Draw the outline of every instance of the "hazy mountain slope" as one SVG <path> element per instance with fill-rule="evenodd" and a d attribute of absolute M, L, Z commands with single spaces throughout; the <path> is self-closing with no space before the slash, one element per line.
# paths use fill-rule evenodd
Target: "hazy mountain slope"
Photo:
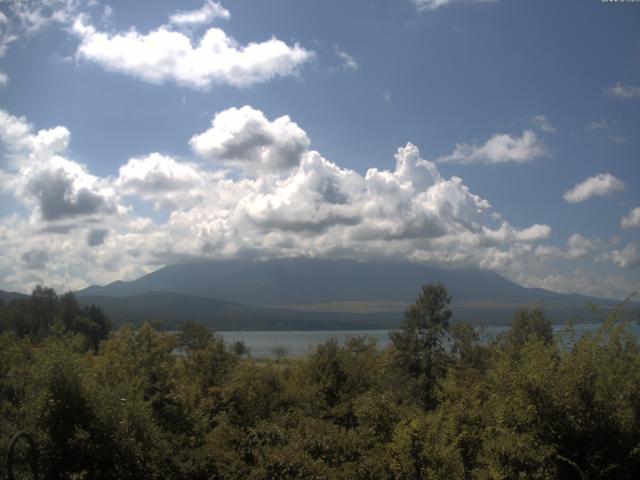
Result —
<path fill-rule="evenodd" d="M 391 328 L 397 325 L 400 315 L 387 313 L 367 315 L 317 312 L 313 313 L 254 307 L 218 300 L 169 292 L 153 292 L 126 297 L 114 297 L 87 295 L 78 298 L 82 305 L 93 304 L 99 306 L 112 320 L 114 324 L 131 323 L 138 324 L 144 321 L 160 321 L 165 328 L 176 328 L 186 320 L 195 320 L 218 330 L 274 330 L 314 330 Z"/>
<path fill-rule="evenodd" d="M 25 298 L 27 297 L 27 295 L 22 293 L 14 292 L 9 292 L 0 290 L 0 300 L 6 303 L 10 302 L 11 300 Z"/>
<path fill-rule="evenodd" d="M 433 281 L 441 281 L 452 294 L 454 305 L 462 306 L 531 304 L 541 302 L 557 305 L 585 304 L 590 298 L 574 295 L 565 295 L 540 289 L 526 289 L 493 272 L 474 270 L 451 271 L 407 263 L 363 263 L 347 260 L 318 260 L 299 258 L 259 262 L 234 260 L 226 261 L 213 261 L 167 266 L 131 282 L 116 282 L 104 287 L 93 286 L 78 292 L 78 296 L 93 295 L 121 297 L 157 291 L 164 291 L 225 300 L 250 305 L 296 305 L 359 301 L 393 301 L 405 304 L 414 301 L 421 285 Z"/>

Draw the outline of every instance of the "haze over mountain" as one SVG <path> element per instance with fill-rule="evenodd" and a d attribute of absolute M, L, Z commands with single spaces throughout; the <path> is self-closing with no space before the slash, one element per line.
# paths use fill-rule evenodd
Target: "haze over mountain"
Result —
<path fill-rule="evenodd" d="M 412 302 L 422 284 L 429 282 L 442 282 L 452 294 L 456 305 L 482 302 L 526 304 L 534 302 L 575 303 L 576 299 L 587 298 L 579 295 L 566 295 L 541 289 L 524 288 L 494 272 L 477 270 L 449 270 L 409 263 L 377 263 L 348 260 L 322 260 L 306 258 L 294 258 L 263 261 L 237 260 L 209 261 L 170 265 L 129 282 L 118 281 L 103 287 L 94 286 L 78 291 L 78 295 L 101 295 L 119 297 L 159 291 L 166 291 L 260 306 L 298 305 L 355 301 L 385 301 Z"/>
<path fill-rule="evenodd" d="M 560 321 L 571 315 L 577 315 L 579 320 L 593 320 L 598 317 L 586 307 L 588 303 L 595 303 L 606 310 L 616 305 L 617 301 L 574 295 L 568 295 L 535 288 L 525 288 L 493 272 L 477 270 L 447 270 L 410 263 L 382 263 L 297 258 L 262 261 L 240 260 L 208 261 L 167 266 L 133 281 L 118 281 L 105 286 L 92 286 L 76 292 L 82 302 L 98 304 L 111 314 L 129 321 L 150 317 L 176 321 L 170 314 L 216 324 L 218 328 L 361 328 L 388 327 L 397 324 L 405 307 L 415 300 L 421 285 L 430 282 L 442 282 L 452 294 L 455 319 L 487 324 L 508 322 L 517 307 L 542 304 L 554 320 Z"/>

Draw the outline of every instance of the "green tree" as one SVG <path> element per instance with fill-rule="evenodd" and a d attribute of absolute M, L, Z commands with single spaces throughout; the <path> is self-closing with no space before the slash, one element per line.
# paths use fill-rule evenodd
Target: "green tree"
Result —
<path fill-rule="evenodd" d="M 57 311 L 58 302 L 56 292 L 52 289 L 38 285 L 33 290 L 27 302 L 27 323 L 29 326 L 29 336 L 34 341 L 40 340 L 48 335 L 55 315 Z"/>
<path fill-rule="evenodd" d="M 241 358 L 246 355 L 248 357 L 250 354 L 250 349 L 248 348 L 243 340 L 237 340 L 239 341 L 235 341 L 232 345 L 232 350 L 235 355 L 239 358 Z"/>
<path fill-rule="evenodd" d="M 274 357 L 275 357 L 276 361 L 276 363 L 278 363 L 288 355 L 289 351 L 288 347 L 281 345 L 276 345 L 271 348 L 271 352 Z"/>
<path fill-rule="evenodd" d="M 206 347 L 213 337 L 213 332 L 207 327 L 191 320 L 187 320 L 182 325 L 179 332 L 178 341 L 178 346 L 187 351 L 202 349 Z"/>
<path fill-rule="evenodd" d="M 435 408 L 435 386 L 437 379 L 443 376 L 446 366 L 443 342 L 449 328 L 449 320 L 452 314 L 449 308 L 451 301 L 451 296 L 441 283 L 431 283 L 423 286 L 416 302 L 407 309 L 400 330 L 391 332 L 390 337 L 394 347 L 397 365 L 412 379 L 414 392 L 418 397 L 425 408 L 430 409 Z"/>
<path fill-rule="evenodd" d="M 533 308 L 521 308 L 516 311 L 513 318 L 510 329 L 503 335 L 498 340 L 502 347 L 512 351 L 516 351 L 528 342 L 532 342 L 539 341 L 545 344 L 549 344 L 553 339 L 553 329 L 550 321 L 546 316 L 542 307 L 535 307 Z"/>

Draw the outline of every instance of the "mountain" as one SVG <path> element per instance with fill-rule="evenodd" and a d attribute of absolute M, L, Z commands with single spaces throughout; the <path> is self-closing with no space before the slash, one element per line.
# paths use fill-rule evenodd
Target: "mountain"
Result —
<path fill-rule="evenodd" d="M 456 319 L 487 324 L 506 323 L 519 306 L 544 304 L 546 310 L 554 320 L 561 321 L 572 315 L 579 321 L 592 321 L 603 316 L 586 308 L 587 303 L 595 303 L 605 310 L 613 308 L 617 301 L 557 293 L 538 288 L 525 288 L 493 272 L 474 270 L 448 270 L 408 263 L 357 262 L 350 260 L 322 260 L 305 258 L 261 261 L 241 260 L 206 261 L 168 266 L 129 282 L 120 281 L 104 286 L 92 286 L 76 293 L 82 302 L 91 301 L 104 308 L 107 313 L 134 320 L 144 312 L 148 316 L 152 313 L 158 317 L 171 313 L 189 318 L 220 322 L 233 328 L 264 328 L 269 325 L 291 325 L 307 329 L 311 325 L 352 325 L 373 326 L 399 322 L 403 309 L 415 300 L 421 285 L 435 281 L 442 282 L 453 295 L 452 307 Z"/>
<path fill-rule="evenodd" d="M 99 295 L 119 297 L 158 291 L 167 291 L 254 305 L 289 305 L 371 300 L 385 300 L 410 302 L 414 300 L 422 284 L 432 281 L 441 281 L 453 295 L 456 301 L 510 301 L 527 302 L 544 298 L 562 299 L 564 295 L 537 289 L 526 289 L 493 272 L 474 270 L 450 271 L 408 263 L 366 263 L 347 260 L 320 260 L 303 258 L 262 261 L 232 260 L 191 263 L 167 266 L 130 282 L 118 281 L 103 287 L 92 286 L 76 293 L 80 296 L 87 295 Z"/>
<path fill-rule="evenodd" d="M 27 295 L 22 293 L 14 292 L 9 292 L 0 290 L 0 301 L 7 303 L 11 302 L 13 300 L 25 298 L 27 298 Z"/>
<path fill-rule="evenodd" d="M 187 319 L 197 321 L 217 330 L 323 330 L 352 329 L 356 330 L 393 328 L 397 323 L 397 315 L 388 313 L 358 314 L 323 312 L 308 312 L 248 306 L 230 302 L 169 292 L 152 292 L 124 297 L 116 297 L 89 295 L 78 296 L 80 305 L 95 305 L 100 307 L 112 320 L 116 325 L 124 323 L 139 323 L 143 321 L 160 321 L 163 328 L 174 329 Z"/>

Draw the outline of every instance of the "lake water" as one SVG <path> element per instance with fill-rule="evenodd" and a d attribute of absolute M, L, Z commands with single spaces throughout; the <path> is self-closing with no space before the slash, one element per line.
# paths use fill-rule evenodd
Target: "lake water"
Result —
<path fill-rule="evenodd" d="M 385 348 L 390 342 L 388 330 L 362 330 L 340 331 L 238 331 L 216 332 L 228 342 L 244 341 L 245 345 L 250 349 L 250 353 L 253 358 L 274 358 L 272 350 L 275 347 L 285 347 L 288 357 L 298 357 L 306 355 L 318 345 L 324 343 L 333 336 L 341 342 L 353 337 L 372 337 L 376 339 L 379 348 Z M 593 332 L 601 326 L 600 322 L 588 324 L 575 324 L 574 328 L 577 338 L 587 332 Z M 482 331 L 483 338 L 490 338 L 501 332 L 505 331 L 510 327 L 502 326 L 487 326 Z M 640 338 L 640 325 L 635 321 L 631 326 L 631 331 L 635 334 L 636 338 Z M 557 335 L 562 335 L 564 325 L 554 325 L 554 330 Z"/>

